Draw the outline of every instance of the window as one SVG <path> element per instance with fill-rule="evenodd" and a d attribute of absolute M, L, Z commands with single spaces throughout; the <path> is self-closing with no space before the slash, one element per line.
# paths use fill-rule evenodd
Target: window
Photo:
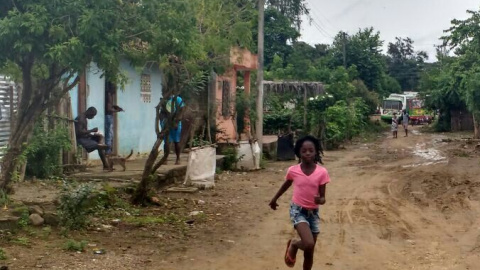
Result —
<path fill-rule="evenodd" d="M 226 117 L 230 116 L 230 102 L 231 97 L 230 88 L 230 82 L 228 81 L 223 81 L 221 87 L 222 85 L 222 116 Z"/>
<path fill-rule="evenodd" d="M 150 75 L 148 74 L 142 74 L 141 77 L 141 98 L 144 103 L 150 103 L 151 101 L 151 84 Z"/>

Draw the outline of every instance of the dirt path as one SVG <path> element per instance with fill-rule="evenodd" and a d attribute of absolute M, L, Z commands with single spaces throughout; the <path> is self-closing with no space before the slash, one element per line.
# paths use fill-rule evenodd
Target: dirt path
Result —
<path fill-rule="evenodd" d="M 480 175 L 477 159 L 467 153 L 459 156 L 449 149 L 450 145 L 442 144 L 438 135 L 422 134 L 416 129 L 411 137 L 394 140 L 384 137 L 374 144 L 360 145 L 349 150 L 328 153 L 325 162 L 333 180 L 327 191 L 327 205 L 321 209 L 322 232 L 316 254 L 315 267 L 321 269 L 477 269 L 480 258 Z M 208 247 L 198 247 L 185 253 L 182 261 L 160 269 L 243 269 L 286 269 L 282 261 L 286 240 L 294 234 L 288 221 L 287 210 L 289 195 L 282 199 L 280 210 L 276 212 L 265 211 L 267 202 L 276 190 L 281 180 L 277 184 L 261 192 L 263 196 L 250 203 L 257 204 L 262 217 L 248 225 L 249 229 L 240 233 L 241 237 L 233 237 L 232 246 L 229 250 L 214 251 Z M 295 269 L 301 269 L 301 260 Z"/>
<path fill-rule="evenodd" d="M 314 269 L 417 270 L 452 270 L 479 269 L 480 253 L 480 154 L 476 153 L 472 145 L 442 142 L 442 135 L 423 134 L 416 128 L 411 137 L 394 140 L 385 134 L 372 143 L 349 145 L 347 150 L 328 152 L 324 161 L 333 179 L 327 190 L 327 204 L 321 208 L 322 230 L 316 252 Z M 281 199 L 279 211 L 271 211 L 266 205 L 281 184 L 286 170 L 292 163 L 271 163 L 266 170 L 252 173 L 224 173 L 218 180 L 215 190 L 191 194 L 170 195 L 160 194 L 164 206 L 147 209 L 151 216 L 176 217 L 180 222 L 155 223 L 139 226 L 123 223 L 106 231 L 96 231 L 95 227 L 83 232 L 73 233 L 68 237 L 80 240 L 84 239 L 94 246 L 104 248 L 108 251 L 106 255 L 94 255 L 90 247 L 83 254 L 64 251 L 62 247 L 66 239 L 56 232 L 42 239 L 42 230 L 26 235 L 31 243 L 26 247 L 8 239 L 17 237 L 0 234 L 0 245 L 7 252 L 9 269 L 82 269 L 243 270 L 266 270 L 287 269 L 282 259 L 287 239 L 295 235 L 288 216 L 288 207 L 291 191 Z M 204 211 L 204 218 L 186 226 L 183 221 L 192 211 Z M 301 269 L 302 257 L 295 269 Z M 202 199 L 203 204 L 193 203 Z"/>

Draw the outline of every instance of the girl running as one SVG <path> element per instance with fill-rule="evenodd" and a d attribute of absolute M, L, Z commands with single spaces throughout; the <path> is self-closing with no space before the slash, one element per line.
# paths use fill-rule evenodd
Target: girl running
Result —
<path fill-rule="evenodd" d="M 300 139 L 296 142 L 294 150 L 296 155 L 300 160 L 299 164 L 291 167 L 287 170 L 286 180 L 269 204 L 272 209 L 276 210 L 278 206 L 277 201 L 290 187 L 293 183 L 294 188 L 292 201 L 290 205 L 290 218 L 301 240 L 294 240 L 292 239 L 288 241 L 284 259 L 287 266 L 294 267 L 296 260 L 296 254 L 299 249 L 304 251 L 304 259 L 303 270 L 312 270 L 315 243 L 319 232 L 319 205 L 325 204 L 326 184 L 330 182 L 330 178 L 326 169 L 317 164 L 322 164 L 321 156 L 323 153 L 319 140 L 311 136 L 307 136 Z"/>

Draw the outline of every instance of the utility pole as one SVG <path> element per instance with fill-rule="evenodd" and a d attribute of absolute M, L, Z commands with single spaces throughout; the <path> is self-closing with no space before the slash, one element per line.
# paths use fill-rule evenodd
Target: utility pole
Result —
<path fill-rule="evenodd" d="M 345 68 L 347 68 L 347 64 L 346 49 L 346 33 L 344 32 L 342 32 L 342 36 L 343 52 L 343 64 Z"/>
<path fill-rule="evenodd" d="M 264 67 L 264 16 L 265 0 L 259 0 L 258 3 L 259 12 L 258 29 L 258 63 L 257 84 L 258 90 L 257 94 L 256 107 L 257 112 L 256 127 L 256 137 L 260 148 L 261 154 L 263 150 L 263 108 L 264 90 L 263 83 L 264 75 L 263 71 Z"/>

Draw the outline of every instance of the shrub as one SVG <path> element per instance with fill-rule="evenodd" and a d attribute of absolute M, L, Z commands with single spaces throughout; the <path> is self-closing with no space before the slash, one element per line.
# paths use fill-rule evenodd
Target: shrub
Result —
<path fill-rule="evenodd" d="M 63 247 L 64 250 L 68 251 L 77 252 L 81 252 L 85 251 L 85 249 L 88 243 L 85 241 L 81 241 L 79 242 L 72 239 L 68 239 L 65 243 Z"/>
<path fill-rule="evenodd" d="M 60 197 L 60 203 L 58 211 L 59 212 L 60 224 L 67 229 L 81 229 L 85 227 L 88 223 L 88 215 L 90 210 L 89 201 L 90 196 L 92 193 L 92 186 L 85 184 L 77 185 L 73 184 L 69 184 L 65 182 Z"/>
<path fill-rule="evenodd" d="M 0 260 L 6 260 L 7 258 L 6 253 L 1 247 L 0 249 Z"/>
<path fill-rule="evenodd" d="M 52 130 L 46 131 L 44 121 L 40 121 L 34 126 L 33 136 L 26 150 L 23 155 L 27 162 L 26 171 L 26 175 L 41 178 L 49 178 L 53 176 L 57 176 L 62 173 L 62 169 L 59 165 L 61 161 L 60 158 L 60 152 L 62 149 L 69 150 L 71 146 L 71 142 L 69 138 L 68 130 L 62 127 L 58 127 Z"/>

